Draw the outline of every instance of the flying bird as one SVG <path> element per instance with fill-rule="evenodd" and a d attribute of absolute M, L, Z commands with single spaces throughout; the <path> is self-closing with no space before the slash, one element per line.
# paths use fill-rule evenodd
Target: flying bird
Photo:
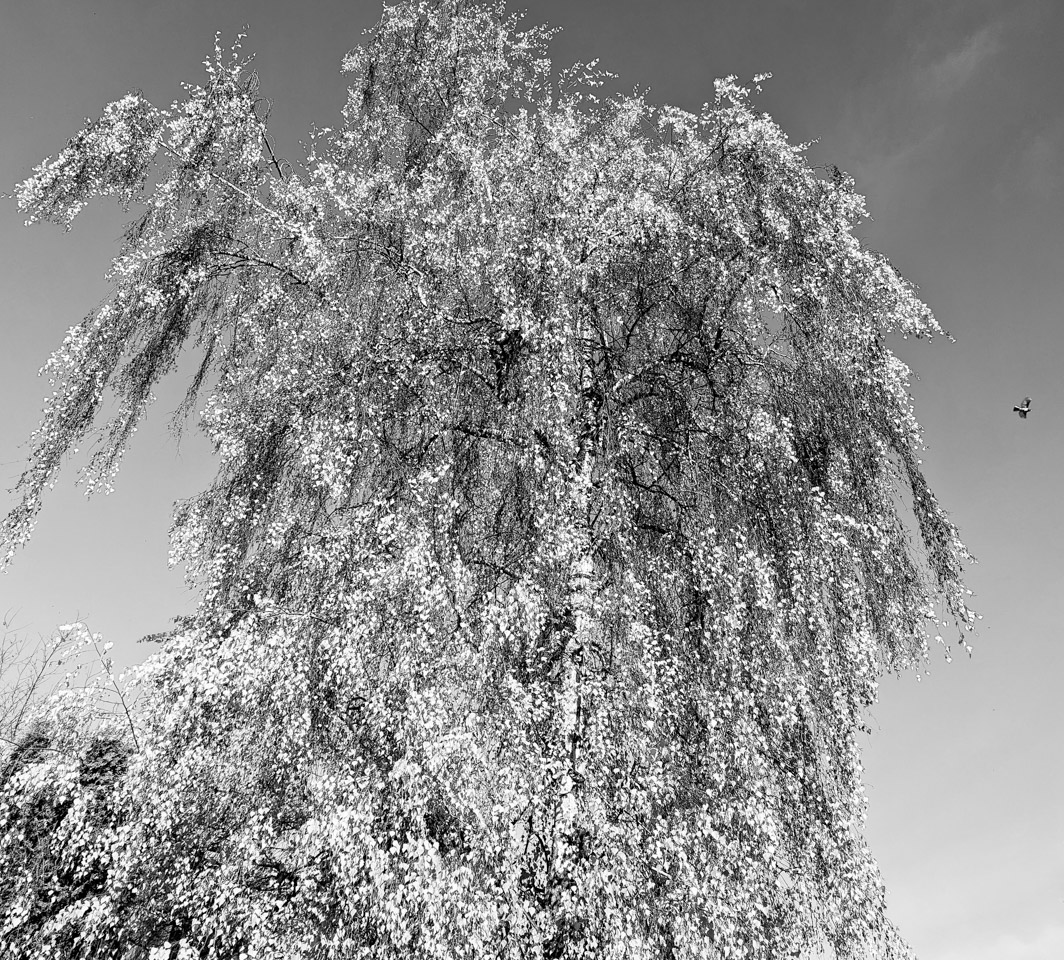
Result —
<path fill-rule="evenodd" d="M 1026 419 L 1030 410 L 1031 402 L 1031 397 L 1025 397 L 1021 405 L 1013 407 L 1014 411 L 1018 413 L 1021 419 Z"/>

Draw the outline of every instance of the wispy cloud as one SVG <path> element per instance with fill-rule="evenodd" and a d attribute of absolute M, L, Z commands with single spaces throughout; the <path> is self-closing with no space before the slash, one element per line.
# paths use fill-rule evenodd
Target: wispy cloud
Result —
<path fill-rule="evenodd" d="M 1064 924 L 1049 923 L 1040 929 L 1022 933 L 1000 936 L 979 945 L 968 943 L 940 955 L 941 960 L 1060 960 L 1064 955 Z"/>
<path fill-rule="evenodd" d="M 926 98 L 942 101 L 950 99 L 972 80 L 1000 48 L 1000 29 L 995 23 L 985 26 L 968 36 L 961 44 L 950 49 L 933 60 L 923 65 L 914 73 L 913 83 Z"/>
<path fill-rule="evenodd" d="M 1064 114 L 1025 137 L 1002 171 L 996 190 L 999 198 L 1027 195 L 1039 200 L 1047 200 L 1055 196 L 1061 188 L 1064 171 Z"/>
<path fill-rule="evenodd" d="M 873 209 L 891 202 L 897 191 L 908 178 L 912 164 L 930 162 L 948 148 L 953 126 L 952 114 L 967 91 L 987 75 L 989 66 L 1002 47 L 1002 23 L 993 20 L 969 31 L 928 30 L 928 38 L 900 56 L 863 85 L 851 90 L 843 129 L 837 141 L 846 145 L 848 168 L 872 200 L 878 200 Z"/>

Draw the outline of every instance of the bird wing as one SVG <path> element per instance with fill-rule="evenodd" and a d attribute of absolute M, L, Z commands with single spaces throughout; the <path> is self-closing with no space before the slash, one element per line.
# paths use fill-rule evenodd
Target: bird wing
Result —
<path fill-rule="evenodd" d="M 1032 401 L 1030 397 L 1025 397 L 1023 401 L 1022 405 L 1024 409 L 1029 409 Z"/>

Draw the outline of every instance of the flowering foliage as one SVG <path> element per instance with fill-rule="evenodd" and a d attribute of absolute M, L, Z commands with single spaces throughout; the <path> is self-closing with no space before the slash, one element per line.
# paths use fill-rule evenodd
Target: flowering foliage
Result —
<path fill-rule="evenodd" d="M 5 532 L 10 554 L 26 539 L 63 456 L 92 426 L 109 390 L 118 403 L 85 482 L 107 487 L 156 383 L 187 349 L 200 359 L 184 412 L 202 399 L 201 423 L 219 458 L 215 483 L 175 511 L 171 552 L 202 590 L 200 610 L 135 672 L 117 720 L 82 723 L 105 687 L 53 706 L 46 739 L 9 760 L 0 792 L 0 935 L 8 957 L 547 958 L 758 958 L 903 950 L 884 917 L 882 884 L 861 835 L 864 805 L 857 735 L 882 673 L 919 663 L 941 621 L 970 626 L 960 575 L 967 552 L 923 479 L 906 369 L 885 344 L 889 334 L 929 336 L 942 332 L 907 282 L 852 234 L 865 209 L 846 178 L 822 179 L 732 79 L 697 113 L 652 106 L 637 96 L 598 101 L 593 67 L 555 75 L 544 51 L 549 34 L 467 0 L 423 0 L 395 5 L 343 64 L 352 81 L 340 128 L 321 131 L 298 169 L 273 156 L 256 80 L 238 51 L 214 51 L 205 85 L 165 110 L 132 95 L 116 103 L 20 187 L 26 215 L 67 223 L 94 194 L 116 194 L 142 209 L 112 267 L 113 296 L 71 332 L 45 368 L 54 386 Z M 899 509 L 907 501 L 916 520 L 914 548 Z"/>

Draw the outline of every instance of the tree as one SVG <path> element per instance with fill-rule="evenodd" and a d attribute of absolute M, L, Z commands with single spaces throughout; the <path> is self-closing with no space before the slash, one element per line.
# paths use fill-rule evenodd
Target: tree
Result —
<path fill-rule="evenodd" d="M 41 636 L 34 643 L 14 626 L 16 614 L 9 610 L 0 621 L 0 751 L 17 743 L 26 730 L 27 723 L 31 723 L 38 703 L 54 685 L 56 672 L 61 661 L 61 641 L 46 642 Z"/>
<path fill-rule="evenodd" d="M 931 313 L 889 263 L 853 236 L 865 207 L 845 176 L 822 177 L 732 78 L 695 114 L 633 97 L 595 98 L 602 76 L 592 64 L 555 74 L 545 54 L 549 33 L 467 0 L 420 0 L 393 6 L 343 65 L 352 81 L 340 128 L 319 131 L 298 168 L 274 155 L 257 78 L 237 46 L 207 61 L 207 82 L 165 110 L 132 93 L 112 105 L 19 188 L 27 217 L 68 223 L 93 196 L 114 195 L 138 211 L 112 269 L 113 296 L 72 331 L 46 366 L 54 387 L 5 531 L 11 554 L 25 540 L 64 454 L 92 428 L 109 390 L 118 405 L 84 478 L 89 491 L 108 485 L 156 383 L 188 351 L 199 363 L 181 417 L 195 408 L 219 459 L 215 483 L 175 511 L 171 550 L 201 590 L 201 607 L 136 672 L 114 775 L 87 793 L 70 755 L 40 753 L 4 790 L 2 857 L 16 857 L 20 808 L 41 783 L 71 799 L 51 837 L 56 860 L 94 881 L 43 916 L 32 876 L 5 890 L 3 932 L 10 956 L 374 957 L 773 957 L 903 951 L 884 915 L 882 883 L 861 835 L 864 804 L 857 736 L 882 674 L 920 662 L 943 622 L 971 627 L 961 576 L 967 553 L 920 472 L 921 434 L 890 335 L 940 335 Z M 70 711 L 53 736 L 80 743 Z"/>

